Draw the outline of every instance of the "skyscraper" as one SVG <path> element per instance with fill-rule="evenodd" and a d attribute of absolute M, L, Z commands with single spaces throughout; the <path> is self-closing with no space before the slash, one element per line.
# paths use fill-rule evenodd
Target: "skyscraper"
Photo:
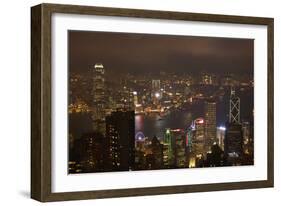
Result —
<path fill-rule="evenodd" d="M 134 113 L 133 111 L 125 111 L 127 112 L 120 111 L 111 113 L 111 115 L 106 117 L 106 137 L 107 163 L 110 170 L 123 171 L 127 171 L 133 169 L 135 158 L 134 152 L 135 148 L 135 133 L 134 135 L 135 130 Z"/>
<path fill-rule="evenodd" d="M 171 130 L 173 139 L 175 139 L 175 163 L 176 167 L 181 168 L 182 168 L 186 167 L 187 163 L 186 152 L 186 138 L 185 138 L 183 130 L 177 129 L 175 130 Z"/>
<path fill-rule="evenodd" d="M 242 129 L 241 124 L 233 123 L 227 123 L 226 126 L 225 136 L 224 145 L 224 151 L 229 157 L 236 158 L 241 157 L 243 151 L 242 150 L 243 140 Z"/>
<path fill-rule="evenodd" d="M 203 118 L 197 118 L 194 122 L 194 124 L 195 128 L 193 132 L 194 132 L 192 143 L 193 152 L 198 156 L 203 156 L 203 155 L 205 152 L 205 146 L 204 148 L 205 142 L 205 122 Z"/>
<path fill-rule="evenodd" d="M 224 140 L 224 153 L 225 155 L 228 159 L 228 163 L 231 165 L 240 165 L 241 163 L 241 158 L 243 151 L 243 141 L 242 126 L 240 123 L 240 98 L 237 96 L 233 87 L 231 87 L 230 99 L 229 116 L 229 122 L 226 123 L 225 137 Z"/>
<path fill-rule="evenodd" d="M 170 163 L 169 160 L 169 144 L 165 143 L 161 144 L 163 145 L 163 159 L 162 157 L 163 161 L 163 168 L 169 168 Z"/>
<path fill-rule="evenodd" d="M 165 153 L 169 154 L 168 155 L 169 165 L 170 167 L 174 162 L 174 151 L 172 138 L 171 133 L 171 131 L 168 127 L 165 132 L 164 139 L 164 145 L 167 145 L 164 147 L 167 147 L 167 152 L 165 149 Z"/>
<path fill-rule="evenodd" d="M 217 130 L 217 140 L 218 144 L 223 151 L 224 151 L 224 146 L 225 132 L 226 128 L 224 127 L 218 127 Z"/>
<path fill-rule="evenodd" d="M 93 112 L 93 128 L 95 132 L 99 132 L 104 135 L 105 133 L 105 106 L 106 102 L 105 97 L 105 80 L 104 76 L 105 72 L 103 64 L 99 63 L 98 63 L 93 66 L 90 66 L 90 69 L 92 69 L 93 77 L 93 86 L 92 90 L 93 100 L 92 108 Z"/>
<path fill-rule="evenodd" d="M 161 100 L 162 96 L 161 87 L 160 80 L 152 80 L 152 86 L 151 95 L 153 103 L 153 104 L 157 105 L 155 104 L 158 104 L 160 98 Z"/>
<path fill-rule="evenodd" d="M 242 126 L 243 140 L 243 144 L 244 162 L 242 163 L 247 164 L 253 164 L 254 149 L 253 134 L 253 127 L 251 123 L 252 122 L 242 122 Z"/>
<path fill-rule="evenodd" d="M 72 153 L 70 161 L 72 161 L 76 163 L 76 164 L 72 166 L 74 168 L 69 168 L 69 172 L 71 173 L 84 172 L 100 172 L 105 171 L 104 158 L 103 148 L 104 144 L 103 139 L 104 141 L 103 135 L 99 133 L 93 132 L 91 133 L 87 133 L 83 134 L 81 138 L 75 140 L 74 143 L 74 148 L 72 151 Z"/>
<path fill-rule="evenodd" d="M 230 100 L 229 117 L 229 123 L 233 123 L 240 124 L 240 98 L 237 96 L 236 95 L 235 90 L 232 86 L 231 89 Z"/>
<path fill-rule="evenodd" d="M 157 138 L 158 137 L 154 136 L 151 141 L 151 148 L 152 154 L 151 169 L 161 169 L 163 166 L 163 146 Z"/>
<path fill-rule="evenodd" d="M 205 104 L 205 151 L 210 153 L 212 145 L 216 142 L 216 102 L 214 101 L 206 101 Z"/>

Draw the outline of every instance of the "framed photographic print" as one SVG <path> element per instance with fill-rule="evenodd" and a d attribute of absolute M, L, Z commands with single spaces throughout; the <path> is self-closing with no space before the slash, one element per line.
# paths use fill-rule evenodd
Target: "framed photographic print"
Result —
<path fill-rule="evenodd" d="M 48 4 L 41 4 L 31 8 L 31 63 L 32 83 L 31 190 L 31 197 L 42 202 L 130 196 L 196 192 L 273 187 L 274 173 L 273 156 L 274 152 L 273 131 L 273 18 L 267 18 L 174 12 Z"/>

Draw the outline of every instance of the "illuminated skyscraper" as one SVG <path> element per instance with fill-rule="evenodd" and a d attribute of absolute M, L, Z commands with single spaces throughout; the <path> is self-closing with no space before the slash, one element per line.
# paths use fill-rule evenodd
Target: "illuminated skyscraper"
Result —
<path fill-rule="evenodd" d="M 70 158 L 71 162 L 75 163 L 76 164 L 72 164 L 69 168 L 69 172 L 71 173 L 92 172 L 100 172 L 105 171 L 103 147 L 104 146 L 103 141 L 104 139 L 102 134 L 94 132 L 90 133 L 86 133 L 81 136 L 81 138 L 75 140 L 74 143 L 74 149 L 72 150 L 72 154 Z"/>
<path fill-rule="evenodd" d="M 152 91 L 155 92 L 159 92 L 161 88 L 159 87 L 161 87 L 160 84 L 160 80 L 152 80 Z"/>
<path fill-rule="evenodd" d="M 168 147 L 166 148 L 165 149 L 165 153 L 169 154 L 168 155 L 169 163 L 169 165 L 172 165 L 174 162 L 174 153 L 173 142 L 171 134 L 171 130 L 170 129 L 166 129 L 166 131 L 164 137 L 164 144 L 168 145 L 164 147 Z M 167 152 L 166 150 L 167 148 Z"/>
<path fill-rule="evenodd" d="M 230 100 L 229 117 L 229 123 L 233 123 L 240 124 L 240 98 L 236 96 L 235 91 L 235 90 L 232 86 L 231 89 Z"/>
<path fill-rule="evenodd" d="M 162 97 L 161 87 L 160 80 L 152 80 L 152 86 L 151 95 L 153 103 L 154 104 L 158 104 L 159 101 Z"/>
<path fill-rule="evenodd" d="M 217 140 L 218 144 L 223 151 L 224 151 L 224 144 L 225 132 L 226 128 L 224 127 L 218 127 L 217 130 Z"/>
<path fill-rule="evenodd" d="M 137 106 L 138 104 L 138 98 L 137 93 L 135 90 L 133 93 L 133 98 L 134 106 Z"/>
<path fill-rule="evenodd" d="M 247 145 L 250 140 L 251 133 L 250 130 L 250 123 L 248 122 L 242 122 L 242 126 L 243 140 L 243 144 L 246 145 Z"/>
<path fill-rule="evenodd" d="M 171 130 L 172 138 L 173 139 L 175 140 L 175 166 L 178 168 L 182 168 L 186 167 L 187 163 L 186 152 L 186 138 L 185 138 L 183 130 L 177 129 L 173 130 Z"/>
<path fill-rule="evenodd" d="M 107 158 L 108 168 L 112 170 L 121 171 L 128 171 L 129 169 L 133 169 L 135 158 L 134 152 L 135 148 L 135 136 L 134 111 L 121 112 L 123 111 L 112 112 L 111 115 L 106 117 L 106 142 Z"/>
<path fill-rule="evenodd" d="M 105 134 L 105 106 L 106 102 L 105 97 L 105 80 L 104 76 L 105 72 L 104 67 L 102 64 L 98 63 L 94 65 L 89 68 L 92 69 L 93 77 L 93 89 L 92 87 L 93 102 L 92 106 L 93 112 L 93 128 L 95 132 L 100 132 L 101 134 Z"/>
<path fill-rule="evenodd" d="M 212 144 L 213 145 L 216 141 L 216 102 L 212 101 L 206 101 L 205 104 L 205 151 L 207 152 L 211 151 Z"/>
<path fill-rule="evenodd" d="M 202 156 L 205 152 L 205 146 L 204 148 L 205 142 L 205 122 L 203 118 L 197 118 L 194 122 L 194 126 L 195 126 L 193 138 L 192 143 L 193 152 L 198 156 Z"/>
<path fill-rule="evenodd" d="M 121 94 L 121 98 L 123 106 L 122 110 L 123 109 L 125 111 L 133 111 L 134 109 L 134 93 L 131 88 L 127 87 L 129 86 L 124 86 Z"/>
<path fill-rule="evenodd" d="M 169 160 L 169 145 L 167 143 L 163 143 L 163 159 L 162 157 L 163 161 L 163 168 L 169 168 L 170 163 Z"/>
<path fill-rule="evenodd" d="M 151 158 L 151 169 L 161 169 L 163 166 L 163 146 L 157 138 L 158 137 L 154 136 L 151 141 L 151 149 L 152 153 Z"/>
<path fill-rule="evenodd" d="M 243 140 L 243 149 L 244 155 L 250 157 L 247 162 L 249 163 L 253 163 L 253 154 L 254 150 L 253 133 L 253 127 L 251 123 L 252 122 L 242 122 L 242 126 Z"/>
<path fill-rule="evenodd" d="M 209 74 L 203 73 L 201 77 L 203 79 L 201 81 L 203 85 L 212 85 L 213 83 L 213 76 Z"/>
<path fill-rule="evenodd" d="M 242 129 L 241 124 L 233 123 L 227 123 L 226 126 L 225 136 L 224 143 L 224 153 L 228 156 L 230 160 L 228 161 L 232 164 L 239 164 L 239 158 L 241 157 L 243 150 L 242 152 L 243 140 Z"/>

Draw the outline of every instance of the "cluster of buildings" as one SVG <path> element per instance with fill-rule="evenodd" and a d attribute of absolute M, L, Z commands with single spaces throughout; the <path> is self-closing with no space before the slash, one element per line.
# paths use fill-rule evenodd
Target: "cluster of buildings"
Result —
<path fill-rule="evenodd" d="M 145 81 L 143 87 L 138 88 L 138 92 L 132 89 L 127 82 L 120 84 L 121 86 L 117 88 L 106 88 L 105 71 L 103 64 L 96 64 L 91 67 L 92 75 L 92 87 L 88 92 L 91 97 L 90 103 L 86 104 L 81 101 L 78 105 L 74 103 L 69 105 L 69 114 L 80 112 L 84 112 L 91 115 L 92 123 L 92 130 L 81 135 L 81 137 L 74 137 L 70 133 L 69 160 L 69 173 L 97 172 L 139 170 L 155 169 L 184 168 L 243 165 L 248 165 L 253 164 L 253 122 L 240 122 L 240 98 L 235 94 L 235 90 L 232 87 L 229 99 L 229 118 L 224 127 L 217 127 L 217 122 L 216 118 L 217 110 L 217 104 L 214 97 L 210 98 L 204 98 L 204 116 L 193 120 L 191 125 L 188 125 L 184 128 L 163 128 L 164 132 L 163 137 L 147 137 L 141 132 L 135 133 L 135 115 L 140 113 L 145 115 L 152 113 L 164 114 L 183 105 L 188 101 L 192 103 L 194 96 L 191 92 L 189 87 L 192 83 L 191 78 L 184 82 L 184 87 L 179 86 L 175 91 L 174 84 L 156 79 L 151 80 L 150 87 Z M 217 84 L 217 80 L 214 76 L 208 75 L 203 75 L 201 80 L 203 85 L 210 85 Z M 227 78 L 224 83 L 229 84 Z M 182 85 L 181 81 L 178 85 Z"/>
<path fill-rule="evenodd" d="M 229 103 L 229 119 L 226 123 L 225 127 L 217 127 L 216 114 L 216 102 L 211 100 L 205 101 L 204 110 L 204 117 L 195 119 L 189 127 L 173 129 L 166 128 L 165 131 L 164 137 L 161 141 L 160 138 L 154 137 L 151 140 L 143 135 L 136 136 L 135 154 L 136 158 L 135 165 L 137 170 L 148 169 L 186 168 L 209 167 L 228 166 L 249 165 L 253 165 L 253 124 L 250 122 L 240 122 L 240 98 L 235 95 L 235 92 L 232 88 Z"/>

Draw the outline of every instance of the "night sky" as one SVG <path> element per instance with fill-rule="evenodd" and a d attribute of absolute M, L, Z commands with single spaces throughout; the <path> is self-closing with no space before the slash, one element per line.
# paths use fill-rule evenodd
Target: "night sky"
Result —
<path fill-rule="evenodd" d="M 178 73 L 188 73 L 195 74 L 202 71 L 223 74 L 233 73 L 234 74 L 246 74 L 252 76 L 254 64 L 254 39 L 220 38 L 186 36 L 143 34 L 125 33 L 103 32 L 69 31 L 68 35 L 69 47 L 69 67 L 71 72 L 85 72 L 89 69 L 89 65 L 97 63 L 103 63 L 107 71 L 112 70 L 117 72 L 136 73 L 158 73 L 162 71 Z"/>

